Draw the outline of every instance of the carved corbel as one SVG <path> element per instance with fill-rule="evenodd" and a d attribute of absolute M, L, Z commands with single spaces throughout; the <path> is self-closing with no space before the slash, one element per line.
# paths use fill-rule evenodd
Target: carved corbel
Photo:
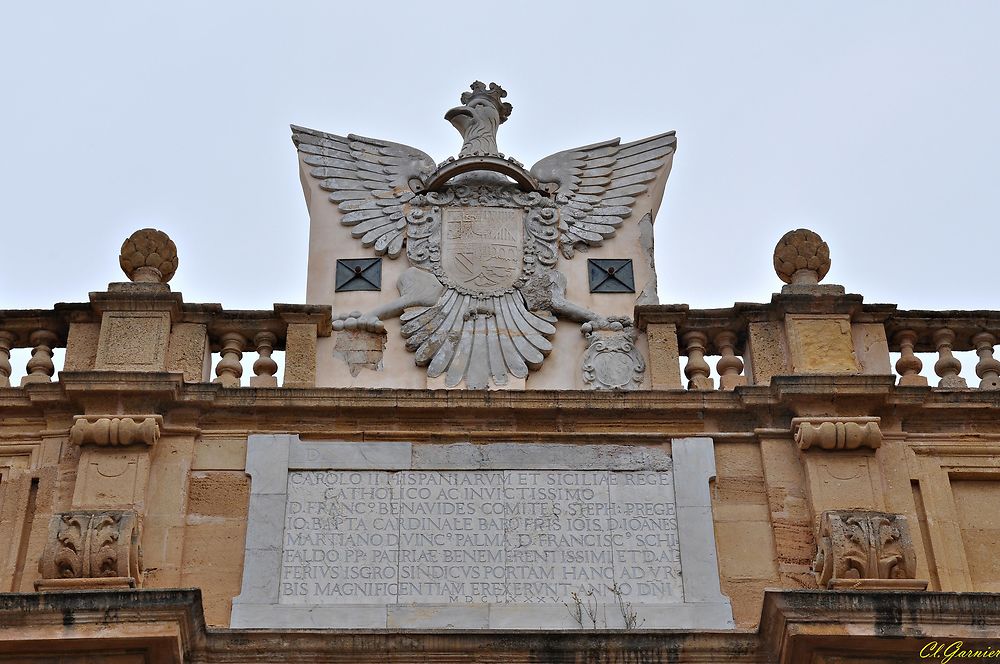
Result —
<path fill-rule="evenodd" d="M 34 583 L 37 591 L 96 588 L 134 588 L 142 585 L 142 566 L 140 545 L 141 527 L 136 512 L 129 510 L 80 510 L 55 514 L 50 521 L 47 542 L 38 567 L 42 578 Z"/>
<path fill-rule="evenodd" d="M 792 429 L 795 441 L 800 449 L 805 450 L 815 446 L 825 450 L 853 450 L 861 448 L 877 449 L 881 445 L 882 435 L 879 427 L 880 417 L 854 417 L 820 418 L 792 418 Z"/>
<path fill-rule="evenodd" d="M 915 579 L 915 553 L 906 517 L 902 515 L 869 511 L 826 511 L 821 514 L 818 551 L 813 567 L 819 586 L 830 589 L 876 589 L 925 590 L 929 581 Z"/>
<path fill-rule="evenodd" d="M 108 415 L 91 415 L 77 416 L 70 432 L 70 441 L 76 445 L 91 444 L 101 446 L 126 446 L 136 444 L 154 445 L 160 436 L 163 416 L 153 414 L 149 415 L 116 416 Z"/>

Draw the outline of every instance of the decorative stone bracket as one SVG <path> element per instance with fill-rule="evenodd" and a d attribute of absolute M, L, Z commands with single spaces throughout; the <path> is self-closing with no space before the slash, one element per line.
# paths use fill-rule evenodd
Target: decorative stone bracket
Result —
<path fill-rule="evenodd" d="M 160 436 L 163 416 L 152 414 L 148 415 L 114 416 L 110 415 L 89 415 L 77 416 L 70 430 L 70 441 L 76 445 L 91 444 L 101 446 L 126 446 L 136 444 L 154 445 Z"/>
<path fill-rule="evenodd" d="M 50 590 L 112 588 L 134 588 L 142 585 L 142 567 L 140 546 L 141 527 L 136 512 L 129 510 L 80 510 L 55 514 L 50 521 L 47 541 L 39 566 L 42 579 L 35 582 L 36 591 Z"/>
<path fill-rule="evenodd" d="M 818 553 L 813 565 L 818 584 L 829 589 L 872 589 L 925 590 L 929 581 L 915 579 L 915 554 L 906 517 L 902 515 L 869 511 L 825 511 L 821 516 Z"/>
<path fill-rule="evenodd" d="M 825 450 L 852 450 L 860 448 L 876 449 L 881 446 L 882 436 L 879 426 L 880 417 L 849 417 L 827 418 L 801 417 L 792 419 L 792 429 L 795 441 L 800 449 L 805 450 L 815 446 Z"/>

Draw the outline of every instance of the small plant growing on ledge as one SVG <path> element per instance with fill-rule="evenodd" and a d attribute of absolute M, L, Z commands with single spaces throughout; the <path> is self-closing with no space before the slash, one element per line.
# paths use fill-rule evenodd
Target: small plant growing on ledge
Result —
<path fill-rule="evenodd" d="M 572 602 L 564 604 L 574 621 L 582 628 L 598 629 L 598 613 L 599 607 L 593 589 L 589 589 L 582 597 L 578 592 L 571 592 L 570 597 Z M 606 617 L 603 622 L 605 627 L 607 623 Z"/>
<path fill-rule="evenodd" d="M 592 588 L 582 595 L 575 591 L 570 594 L 570 602 L 563 602 L 573 620 L 582 628 L 597 629 L 600 617 L 601 627 L 607 628 L 607 617 L 599 615 L 601 607 Z M 606 587 L 610 593 L 614 595 L 616 604 L 623 619 L 624 629 L 629 630 L 636 629 L 646 622 L 644 618 L 640 623 L 638 614 L 630 602 L 625 601 L 621 587 L 616 582 Z"/>
<path fill-rule="evenodd" d="M 633 607 L 631 603 L 624 600 L 623 593 L 620 586 L 614 582 L 611 586 L 607 586 L 608 590 L 615 596 L 616 602 L 624 622 L 624 630 L 630 630 L 635 629 L 645 623 L 645 619 L 640 623 L 638 620 L 638 614 Z"/>
<path fill-rule="evenodd" d="M 578 593 L 574 591 L 570 593 L 571 603 L 563 602 L 564 606 L 566 607 L 572 618 L 581 628 L 584 627 L 583 620 L 583 616 L 582 601 Z"/>

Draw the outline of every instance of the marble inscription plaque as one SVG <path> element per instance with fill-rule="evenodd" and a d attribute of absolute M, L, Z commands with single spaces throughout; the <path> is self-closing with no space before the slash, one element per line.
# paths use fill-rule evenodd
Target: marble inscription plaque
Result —
<path fill-rule="evenodd" d="M 455 471 L 297 470 L 289 472 L 282 547 L 279 603 L 295 605 L 424 604 L 564 604 L 575 593 L 612 603 L 618 595 L 634 605 L 683 602 L 673 478 L 670 470 L 619 471 L 599 470 L 459 470 Z"/>
<path fill-rule="evenodd" d="M 241 593 L 234 599 L 231 623 L 233 628 L 513 629 L 520 630 L 625 628 L 698 630 L 734 628 L 730 602 L 720 591 L 709 483 L 715 472 L 713 444 L 710 438 L 678 438 L 663 444 L 576 444 L 556 442 L 418 443 L 398 441 L 302 440 L 295 434 L 254 434 L 248 438 L 246 467 L 251 486 Z"/>

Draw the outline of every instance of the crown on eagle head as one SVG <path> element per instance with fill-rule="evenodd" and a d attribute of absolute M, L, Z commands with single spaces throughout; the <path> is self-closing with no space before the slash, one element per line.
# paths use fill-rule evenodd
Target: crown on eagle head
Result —
<path fill-rule="evenodd" d="M 510 115 L 512 110 L 512 105 L 501 100 L 507 96 L 507 92 L 499 85 L 493 82 L 490 83 L 488 88 L 483 82 L 477 80 L 470 85 L 471 92 L 464 92 L 461 96 L 461 102 L 466 105 L 475 98 L 480 97 L 487 99 L 493 103 L 498 109 L 501 123 L 505 122 Z"/>

